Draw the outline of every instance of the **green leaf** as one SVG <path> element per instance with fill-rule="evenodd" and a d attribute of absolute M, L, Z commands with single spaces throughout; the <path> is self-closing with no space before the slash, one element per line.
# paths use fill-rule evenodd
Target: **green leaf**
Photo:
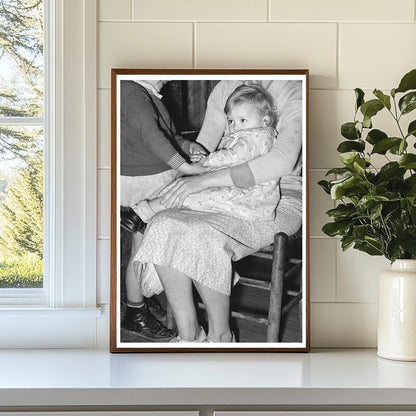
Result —
<path fill-rule="evenodd" d="M 406 114 L 412 111 L 416 108 L 416 92 L 411 92 L 403 96 L 399 101 L 399 107 L 402 114 Z"/>
<path fill-rule="evenodd" d="M 373 220 L 374 220 L 380 217 L 382 213 L 383 206 L 384 205 L 380 203 L 378 204 L 377 204 L 371 208 L 370 209 L 370 213 L 369 218 Z"/>
<path fill-rule="evenodd" d="M 386 256 L 390 261 L 394 261 L 398 258 L 402 258 L 403 257 L 403 253 L 402 249 L 401 249 L 397 239 L 390 240 L 387 246 L 387 252 Z"/>
<path fill-rule="evenodd" d="M 385 108 L 386 107 L 389 111 L 391 108 L 391 104 L 390 97 L 387 95 L 386 95 L 380 90 L 375 89 L 373 92 L 374 95 L 381 101 Z"/>
<path fill-rule="evenodd" d="M 359 88 L 355 88 L 356 102 L 356 111 L 358 111 L 358 110 L 364 102 L 364 96 L 365 94 L 363 90 Z"/>
<path fill-rule="evenodd" d="M 357 225 L 359 226 L 355 226 L 352 231 L 352 234 L 356 241 L 359 240 L 360 240 L 364 241 L 366 236 L 373 233 L 373 230 L 371 225 Z"/>
<path fill-rule="evenodd" d="M 322 180 L 318 182 L 318 185 L 322 187 L 322 188 L 326 193 L 330 194 L 330 185 L 329 181 L 323 180 Z"/>
<path fill-rule="evenodd" d="M 337 200 L 347 195 L 350 199 L 352 195 L 358 195 L 362 198 L 362 194 L 368 192 L 364 187 L 368 184 L 362 180 L 357 176 L 351 176 L 351 177 L 343 179 L 340 181 L 333 181 L 331 189 L 331 198 Z"/>
<path fill-rule="evenodd" d="M 406 139 L 400 139 L 400 143 L 396 144 L 389 149 L 390 153 L 397 155 L 402 155 L 407 148 L 408 146 Z"/>
<path fill-rule="evenodd" d="M 378 174 L 380 179 L 383 181 L 388 181 L 392 178 L 397 177 L 402 179 L 406 171 L 405 169 L 400 167 L 399 163 L 395 162 L 390 162 L 386 164 L 380 169 L 380 170 Z"/>
<path fill-rule="evenodd" d="M 381 250 L 381 246 L 380 248 L 376 247 L 374 247 L 374 245 L 367 242 L 356 242 L 354 246 L 354 248 L 367 253 L 367 254 L 375 256 L 383 254 Z"/>
<path fill-rule="evenodd" d="M 364 116 L 362 124 L 363 126 L 363 128 L 372 128 L 372 122 L 371 117 L 367 116 Z"/>
<path fill-rule="evenodd" d="M 376 115 L 379 111 L 383 109 L 384 107 L 383 103 L 381 102 L 377 99 L 373 99 L 373 100 L 368 101 L 363 104 L 360 109 L 365 118 L 370 118 Z"/>
<path fill-rule="evenodd" d="M 353 151 L 362 152 L 365 150 L 365 142 L 361 140 L 357 141 L 347 141 L 341 142 L 337 148 L 337 151 L 341 153 L 349 152 Z"/>
<path fill-rule="evenodd" d="M 374 154 L 384 154 L 389 150 L 395 146 L 399 147 L 401 143 L 402 139 L 394 137 L 389 137 L 379 141 L 375 144 L 371 153 Z"/>
<path fill-rule="evenodd" d="M 407 169 L 416 169 L 416 155 L 414 154 L 408 153 L 410 154 L 406 154 L 401 157 L 398 162 L 400 166 L 401 167 Z"/>
<path fill-rule="evenodd" d="M 360 167 L 365 168 L 366 164 L 369 160 L 362 157 L 359 153 L 355 152 L 344 152 L 346 153 L 341 153 L 339 156 L 339 160 L 346 166 L 355 170 L 355 165 L 358 163 Z"/>
<path fill-rule="evenodd" d="M 400 144 L 399 149 L 398 155 L 399 153 L 399 155 L 403 154 L 404 150 L 406 150 L 406 149 L 408 145 L 406 140 L 404 138 Z"/>
<path fill-rule="evenodd" d="M 407 178 L 406 178 L 405 182 L 408 187 L 408 191 L 406 193 L 407 196 L 416 196 L 416 174 L 414 174 Z M 416 223 L 416 217 L 414 222 Z"/>
<path fill-rule="evenodd" d="M 358 128 L 357 127 L 357 122 L 348 122 L 341 125 L 341 135 L 345 138 L 349 140 L 355 140 L 360 138 L 361 134 Z"/>
<path fill-rule="evenodd" d="M 361 199 L 357 205 L 357 210 L 358 208 L 361 212 L 366 213 L 367 210 L 377 205 L 381 202 L 390 200 L 387 197 L 379 195 L 364 195 Z"/>
<path fill-rule="evenodd" d="M 352 224 L 348 221 L 336 221 L 338 222 L 329 223 L 325 224 L 322 228 L 322 231 L 327 235 L 331 237 L 336 237 L 334 236 L 338 235 L 342 236 L 347 234 Z"/>
<path fill-rule="evenodd" d="M 355 161 L 354 160 L 353 167 L 354 171 L 361 174 L 364 174 L 366 166 L 366 160 L 361 158 L 360 158 Z"/>
<path fill-rule="evenodd" d="M 408 127 L 408 135 L 412 135 L 416 137 L 416 120 L 415 120 L 411 122 Z"/>
<path fill-rule="evenodd" d="M 414 255 L 416 254 L 416 226 L 412 226 L 407 228 L 399 235 L 398 240 L 398 241 L 400 245 L 405 251 Z"/>
<path fill-rule="evenodd" d="M 329 174 L 342 175 L 342 176 L 345 175 L 346 173 L 350 173 L 353 171 L 349 168 L 347 167 L 343 167 L 341 168 L 335 168 L 331 169 L 326 172 L 326 176 L 331 175 Z"/>
<path fill-rule="evenodd" d="M 406 180 L 409 185 L 409 186 L 413 186 L 416 185 L 416 174 L 413 174 L 406 179 Z"/>
<path fill-rule="evenodd" d="M 400 82 L 399 87 L 395 90 L 396 94 L 397 92 L 401 92 L 403 93 L 407 91 L 412 89 L 416 89 L 416 69 L 412 69 L 411 71 L 404 75 Z"/>
<path fill-rule="evenodd" d="M 348 236 L 343 236 L 341 240 L 341 246 L 343 251 L 347 250 L 349 248 L 353 245 L 354 241 L 354 238 L 351 236 L 350 236 L 346 235 Z"/>
<path fill-rule="evenodd" d="M 339 155 L 339 158 L 341 162 L 347 166 L 352 165 L 354 160 L 357 158 L 358 154 L 355 152 L 346 152 L 344 153 Z"/>
<path fill-rule="evenodd" d="M 367 136 L 366 141 L 371 144 L 374 145 L 381 140 L 386 138 L 389 136 L 384 132 L 383 131 L 376 129 L 370 130 Z"/>
<path fill-rule="evenodd" d="M 330 217 L 336 220 L 337 220 L 350 217 L 357 213 L 357 211 L 354 205 L 355 204 L 348 203 L 350 204 L 340 204 L 335 208 L 327 211 L 326 214 Z"/>

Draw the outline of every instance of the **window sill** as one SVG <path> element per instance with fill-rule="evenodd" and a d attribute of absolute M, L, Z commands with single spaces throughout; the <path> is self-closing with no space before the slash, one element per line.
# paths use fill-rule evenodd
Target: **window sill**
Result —
<path fill-rule="evenodd" d="M 0 309 L 0 334 L 4 334 L 0 337 L 0 348 L 92 348 L 96 347 L 97 339 L 97 320 L 102 316 L 102 310 L 99 308 L 64 308 L 26 307 L 20 307 L 2 306 Z"/>
<path fill-rule="evenodd" d="M 231 409 L 280 409 L 291 410 L 303 407 L 309 410 L 363 409 L 367 410 L 416 409 L 416 363 L 395 362 L 378 358 L 375 350 L 314 350 L 308 354 L 304 353 L 196 354 L 111 354 L 104 350 L 65 350 L 0 350 L 0 409 L 35 409 L 43 408 L 64 410 L 70 406 L 80 409 L 121 409 L 125 406 L 132 406 L 136 409 L 187 406 L 200 409 L 217 407 Z"/>

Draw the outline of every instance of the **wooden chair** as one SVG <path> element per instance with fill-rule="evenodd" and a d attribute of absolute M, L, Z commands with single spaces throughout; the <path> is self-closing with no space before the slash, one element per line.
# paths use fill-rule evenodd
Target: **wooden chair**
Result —
<path fill-rule="evenodd" d="M 259 312 L 252 309 L 247 310 L 232 297 L 232 306 L 231 317 L 239 319 L 243 319 L 254 323 L 267 324 L 267 342 L 280 342 L 281 321 L 293 306 L 299 305 L 299 319 L 302 323 L 302 311 L 301 307 L 302 293 L 302 229 L 290 237 L 283 233 L 279 233 L 275 235 L 273 244 L 235 263 L 236 272 L 241 276 L 237 286 L 242 285 L 248 288 L 255 288 L 269 292 L 269 300 L 268 309 Z M 296 284 L 289 284 L 293 281 L 297 281 Z"/>

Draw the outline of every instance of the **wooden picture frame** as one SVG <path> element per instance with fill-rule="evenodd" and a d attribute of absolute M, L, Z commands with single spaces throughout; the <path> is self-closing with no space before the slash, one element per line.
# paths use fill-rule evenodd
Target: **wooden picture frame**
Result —
<path fill-rule="evenodd" d="M 308 70 L 199 70 L 113 69 L 111 89 L 112 144 L 111 187 L 111 263 L 110 352 L 308 352 L 310 348 L 309 299 L 308 136 Z M 231 149 L 245 137 L 251 140 L 265 135 L 271 147 L 251 159 L 240 159 L 232 165 L 215 165 L 214 160 L 228 151 L 213 152 L 223 147 Z M 272 107 L 267 97 L 243 102 L 234 89 L 242 84 L 272 96 Z M 207 153 L 197 167 L 189 159 L 189 149 L 194 147 L 193 160 L 201 157 L 201 147 L 193 144 L 197 138 Z M 171 190 L 162 192 L 166 199 L 152 200 L 166 184 Z M 276 134 L 271 119 L 266 111 L 278 116 Z M 228 116 L 224 111 L 224 104 L 230 93 L 234 93 L 228 104 Z M 167 203 L 174 206 L 161 212 L 159 206 Z M 176 180 L 177 170 L 186 171 L 181 179 Z M 200 342 L 191 342 L 190 330 Z M 217 198 L 227 200 L 219 208 Z M 268 192 L 264 180 L 273 184 Z M 207 188 L 207 179 L 217 187 Z M 185 176 L 191 168 L 193 176 Z M 136 215 L 145 219 L 138 223 Z M 243 111 L 249 111 L 246 119 Z"/>

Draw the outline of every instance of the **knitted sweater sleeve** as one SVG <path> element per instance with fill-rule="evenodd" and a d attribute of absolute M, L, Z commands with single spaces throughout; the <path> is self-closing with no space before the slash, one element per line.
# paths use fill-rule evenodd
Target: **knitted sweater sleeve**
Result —
<path fill-rule="evenodd" d="M 184 163 L 185 159 L 179 154 L 177 150 L 171 142 L 167 132 L 162 131 L 157 115 L 149 98 L 144 94 L 140 95 L 136 94 L 130 94 L 129 98 L 129 104 L 127 107 L 127 116 L 132 124 L 139 133 L 145 146 L 149 148 L 155 155 L 174 169 L 176 169 Z M 160 103 L 158 105 L 164 105 Z"/>

